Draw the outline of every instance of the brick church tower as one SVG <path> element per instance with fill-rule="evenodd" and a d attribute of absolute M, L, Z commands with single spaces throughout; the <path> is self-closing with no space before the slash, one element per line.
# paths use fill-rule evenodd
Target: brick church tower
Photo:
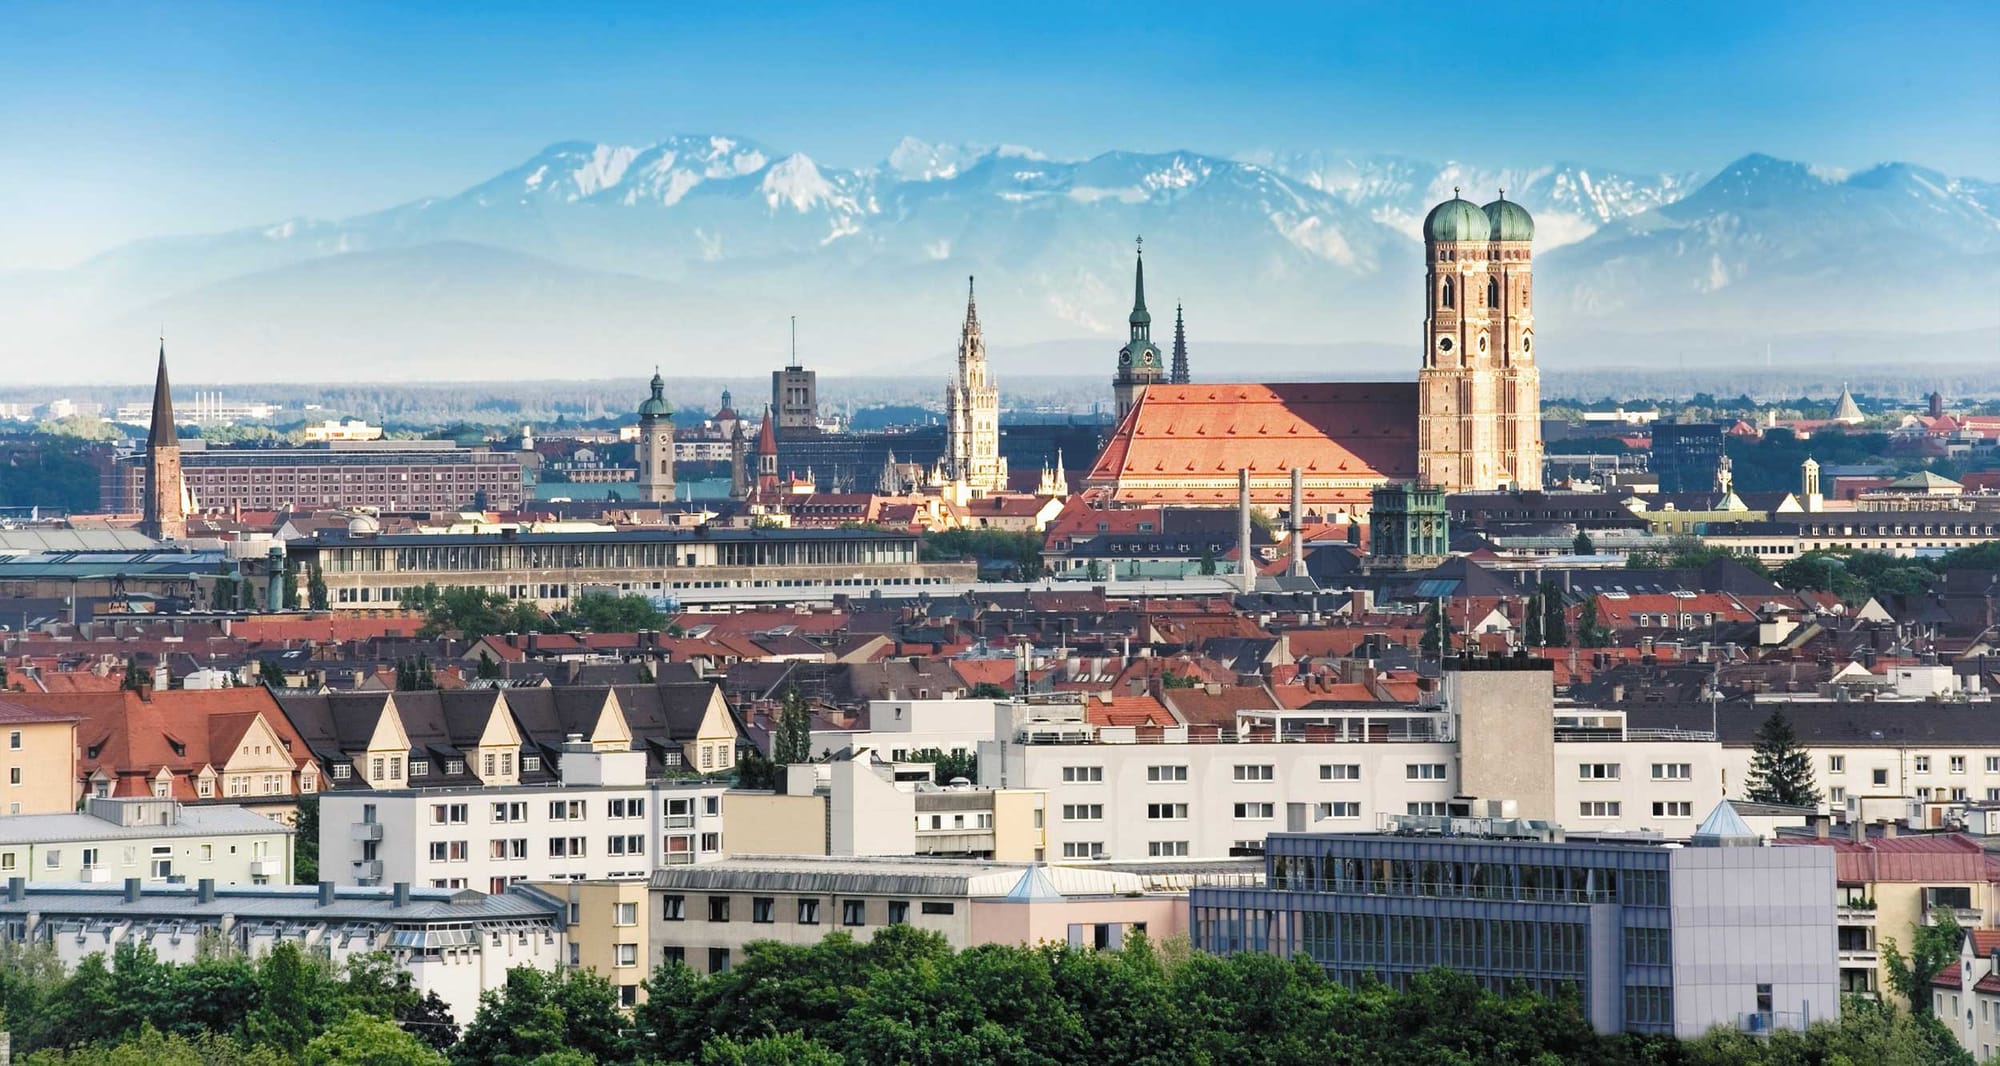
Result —
<path fill-rule="evenodd" d="M 146 446 L 146 482 L 141 531 L 156 540 L 177 541 L 186 539 L 186 495 L 163 342 L 159 356 L 149 434 Z"/>
<path fill-rule="evenodd" d="M 1538 370 L 1534 361 L 1531 275 L 1533 222 L 1527 211 L 1502 197 L 1482 208 L 1455 195 L 1435 208 L 1424 220 L 1426 271 L 1425 353 L 1419 375 L 1418 465 L 1421 481 L 1449 492 L 1540 488 L 1543 482 Z"/>

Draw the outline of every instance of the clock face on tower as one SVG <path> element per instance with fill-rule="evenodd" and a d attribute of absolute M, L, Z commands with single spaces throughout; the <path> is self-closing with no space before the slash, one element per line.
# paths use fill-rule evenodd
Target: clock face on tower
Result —
<path fill-rule="evenodd" d="M 1451 337 L 1440 337 L 1437 344 L 1440 351 L 1447 352 L 1451 351 L 1455 345 Z"/>
<path fill-rule="evenodd" d="M 1121 352 L 1120 354 L 1119 361 L 1121 366 L 1129 366 L 1131 361 L 1130 352 Z"/>

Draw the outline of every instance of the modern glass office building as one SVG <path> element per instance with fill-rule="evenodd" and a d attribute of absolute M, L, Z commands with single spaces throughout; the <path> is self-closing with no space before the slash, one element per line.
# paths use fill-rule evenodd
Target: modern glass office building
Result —
<path fill-rule="evenodd" d="M 1267 844 L 1265 888 L 1196 888 L 1190 894 L 1191 934 L 1197 948 L 1218 953 L 1249 950 L 1312 958 L 1346 984 L 1370 975 L 1397 988 L 1432 967 L 1467 972 L 1498 992 L 1521 987 L 1547 995 L 1575 995 L 1598 1030 L 1698 1035 L 1717 1025 L 1794 1028 L 1838 1013 L 1834 874 L 1830 857 L 1792 855 L 1828 849 L 1760 847 L 1747 830 L 1685 848 L 1652 841 L 1564 840 L 1559 829 L 1509 819 L 1395 819 L 1399 832 L 1383 834 L 1272 834 Z"/>

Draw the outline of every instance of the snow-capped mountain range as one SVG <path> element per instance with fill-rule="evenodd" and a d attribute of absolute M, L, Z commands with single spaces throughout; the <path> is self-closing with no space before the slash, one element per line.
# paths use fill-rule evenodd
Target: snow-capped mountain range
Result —
<path fill-rule="evenodd" d="M 1926 350 L 1919 335 L 2000 329 L 2000 186 L 1897 162 L 1848 176 L 1754 154 L 1713 173 L 1628 174 L 1568 162 L 1521 169 L 1383 156 L 1108 152 L 1086 160 L 1054 160 L 1028 148 L 899 142 L 876 167 L 845 170 L 741 138 L 686 134 L 641 147 L 562 142 L 467 190 L 341 220 L 295 219 L 227 233 L 135 242 L 69 270 L 0 276 L 0 359 L 32 367 L 144 365 L 132 346 L 164 319 L 196 377 L 470 378 L 629 375 L 635 366 L 765 365 L 784 355 L 787 317 L 800 317 L 800 358 L 830 371 L 891 372 L 951 349 L 968 275 L 978 275 L 982 315 L 1002 373 L 1008 346 L 1043 354 L 1015 372 L 1107 373 L 1131 302 L 1132 238 L 1144 234 L 1153 315 L 1185 302 L 1195 363 L 1233 343 L 1296 347 L 1298 370 L 1353 375 L 1414 369 L 1342 365 L 1341 351 L 1415 339 L 1420 318 L 1420 219 L 1455 188 L 1482 203 L 1504 190 L 1537 217 L 1538 334 L 1545 364 L 1642 361 L 1685 348 L 1689 333 L 1763 338 L 1869 330 L 1914 338 L 1888 357 L 1958 355 Z M 1103 348 L 1102 366 L 1077 358 Z"/>

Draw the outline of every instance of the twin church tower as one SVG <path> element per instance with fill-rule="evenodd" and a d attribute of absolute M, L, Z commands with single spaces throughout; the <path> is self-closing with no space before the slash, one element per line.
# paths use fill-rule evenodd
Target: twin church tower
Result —
<path fill-rule="evenodd" d="M 1532 217 L 1523 207 L 1502 197 L 1482 207 L 1459 197 L 1455 196 L 1432 209 L 1423 222 L 1425 268 L 1423 350 L 1414 399 L 1414 426 L 1398 436 L 1414 440 L 1414 453 L 1407 463 L 1376 454 L 1367 465 L 1387 480 L 1410 479 L 1451 492 L 1542 487 L 1539 373 L 1535 363 L 1532 303 Z M 1133 408 L 1141 404 L 1149 387 L 1189 384 L 1185 336 L 1178 309 L 1171 369 L 1151 338 L 1141 254 L 1135 270 L 1135 301 L 1129 320 L 1130 338 L 1119 351 L 1113 385 L 1121 431 Z M 1351 436 L 1356 427 L 1329 424 L 1314 426 L 1333 440 Z M 1372 416 L 1388 416 L 1397 403 L 1376 403 Z M 1298 412 L 1309 421 L 1322 421 L 1317 412 Z M 1177 395 L 1172 402 L 1185 403 L 1194 398 Z"/>

